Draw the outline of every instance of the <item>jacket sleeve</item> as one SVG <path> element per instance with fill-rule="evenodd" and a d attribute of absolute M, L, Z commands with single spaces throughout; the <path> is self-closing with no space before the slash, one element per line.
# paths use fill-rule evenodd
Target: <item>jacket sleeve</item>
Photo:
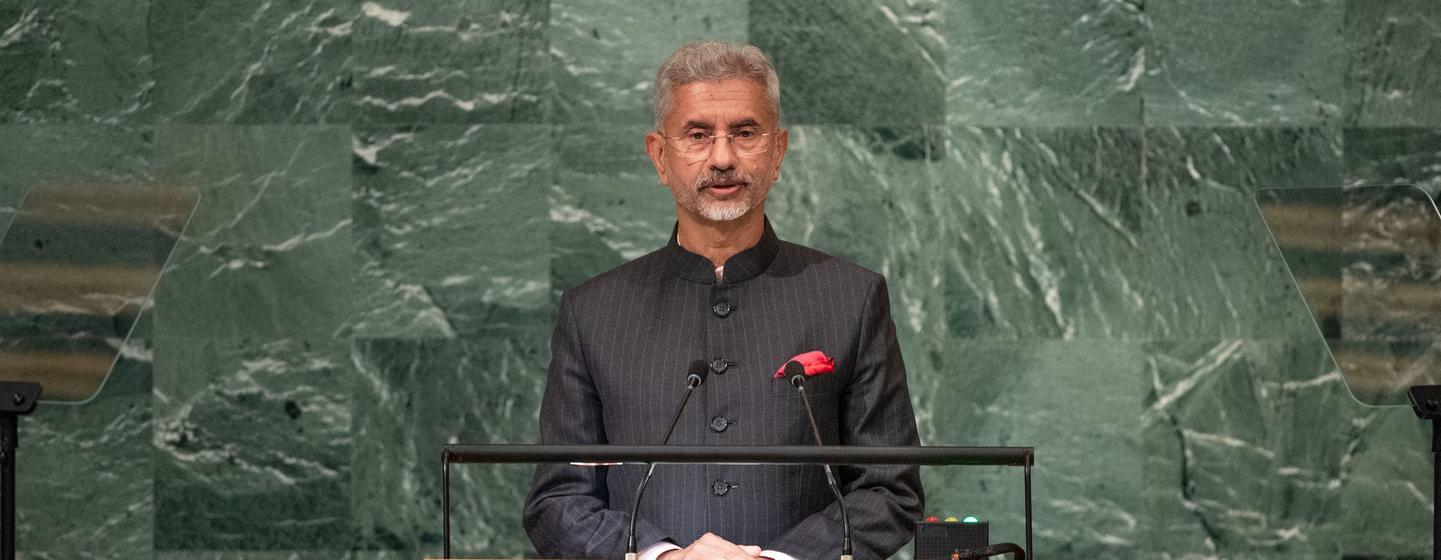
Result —
<path fill-rule="evenodd" d="M 582 467 L 563 464 L 541 464 L 536 467 L 532 488 L 525 505 L 523 524 L 540 557 L 585 558 L 618 558 L 624 555 L 629 518 L 624 504 L 610 504 L 606 483 L 607 467 Z M 544 444 L 607 444 L 599 396 L 586 365 L 571 293 L 562 298 L 552 338 L 552 355 L 540 412 L 540 442 Z M 666 536 L 651 524 L 642 519 L 637 522 L 637 550 L 665 540 Z"/>
<path fill-rule="evenodd" d="M 883 278 L 877 278 L 868 291 L 860 331 L 853 377 L 841 394 L 839 442 L 826 442 L 860 446 L 919 446 L 919 439 L 894 323 L 891 317 L 888 292 Z M 840 468 L 836 470 L 850 522 L 854 557 L 860 559 L 881 559 L 889 557 L 911 539 L 923 509 L 924 496 L 918 466 L 865 465 Z M 834 504 L 804 519 L 764 547 L 800 558 L 836 558 L 840 552 L 841 520 L 838 505 Z"/>

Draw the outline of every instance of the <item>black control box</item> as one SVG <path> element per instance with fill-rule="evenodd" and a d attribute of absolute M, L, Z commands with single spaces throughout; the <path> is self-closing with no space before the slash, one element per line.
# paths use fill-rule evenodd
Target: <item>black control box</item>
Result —
<path fill-rule="evenodd" d="M 914 552 L 914 560 L 950 560 L 952 551 L 980 549 L 989 545 L 989 522 L 929 521 L 917 522 Z"/>

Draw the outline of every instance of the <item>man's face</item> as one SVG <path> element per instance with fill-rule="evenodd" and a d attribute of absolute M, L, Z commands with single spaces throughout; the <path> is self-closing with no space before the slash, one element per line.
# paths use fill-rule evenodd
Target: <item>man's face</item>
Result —
<path fill-rule="evenodd" d="M 714 222 L 736 220 L 755 210 L 763 210 L 764 200 L 778 173 L 787 145 L 787 133 L 778 130 L 776 119 L 767 108 L 765 91 L 761 85 L 746 79 L 730 79 L 721 81 L 688 83 L 675 90 L 668 113 L 662 117 L 662 133 L 651 132 L 647 137 L 647 149 L 662 183 L 672 191 L 680 210 L 695 219 Z M 763 137 L 753 146 L 738 145 L 733 139 L 717 138 L 708 149 L 693 152 L 685 148 L 686 139 L 669 140 L 664 137 L 693 137 L 697 135 L 774 133 Z"/>

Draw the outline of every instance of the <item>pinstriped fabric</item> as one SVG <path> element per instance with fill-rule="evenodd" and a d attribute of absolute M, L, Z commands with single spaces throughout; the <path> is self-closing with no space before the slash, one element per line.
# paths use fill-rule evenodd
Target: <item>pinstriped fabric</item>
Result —
<path fill-rule="evenodd" d="M 761 242 L 725 263 L 725 277 L 717 283 L 710 261 L 681 249 L 674 239 L 665 247 L 592 279 L 563 295 L 552 341 L 552 361 L 542 406 L 540 440 L 544 443 L 658 444 L 692 359 L 722 360 L 731 365 L 713 373 L 692 399 L 677 427 L 671 443 L 698 445 L 806 445 L 814 443 L 795 389 L 771 376 L 791 356 L 818 349 L 837 359 L 836 373 L 810 379 L 807 386 L 824 440 L 831 445 L 919 445 L 884 279 L 876 273 L 810 249 L 778 240 L 768 222 Z M 819 466 L 664 465 L 658 468 L 639 511 L 637 539 L 640 548 L 666 538 L 684 546 L 709 530 L 737 544 L 754 544 L 802 558 L 825 558 L 839 555 L 840 519 Z M 639 467 L 584 468 L 565 465 L 540 465 L 526 507 L 524 524 L 540 555 L 550 557 L 617 558 L 623 556 L 627 510 L 642 471 Z M 909 540 L 923 501 L 918 469 L 911 467 L 842 467 L 836 471 L 845 492 L 857 558 L 885 558 Z"/>

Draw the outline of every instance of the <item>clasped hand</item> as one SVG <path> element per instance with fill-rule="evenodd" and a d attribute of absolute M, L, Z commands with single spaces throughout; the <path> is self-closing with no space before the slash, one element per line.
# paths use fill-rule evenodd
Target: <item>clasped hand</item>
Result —
<path fill-rule="evenodd" d="M 659 556 L 659 560 L 710 560 L 714 559 L 735 560 L 749 560 L 760 558 L 761 547 L 751 545 L 736 545 L 719 536 L 710 533 L 706 533 L 686 548 L 669 551 Z"/>

